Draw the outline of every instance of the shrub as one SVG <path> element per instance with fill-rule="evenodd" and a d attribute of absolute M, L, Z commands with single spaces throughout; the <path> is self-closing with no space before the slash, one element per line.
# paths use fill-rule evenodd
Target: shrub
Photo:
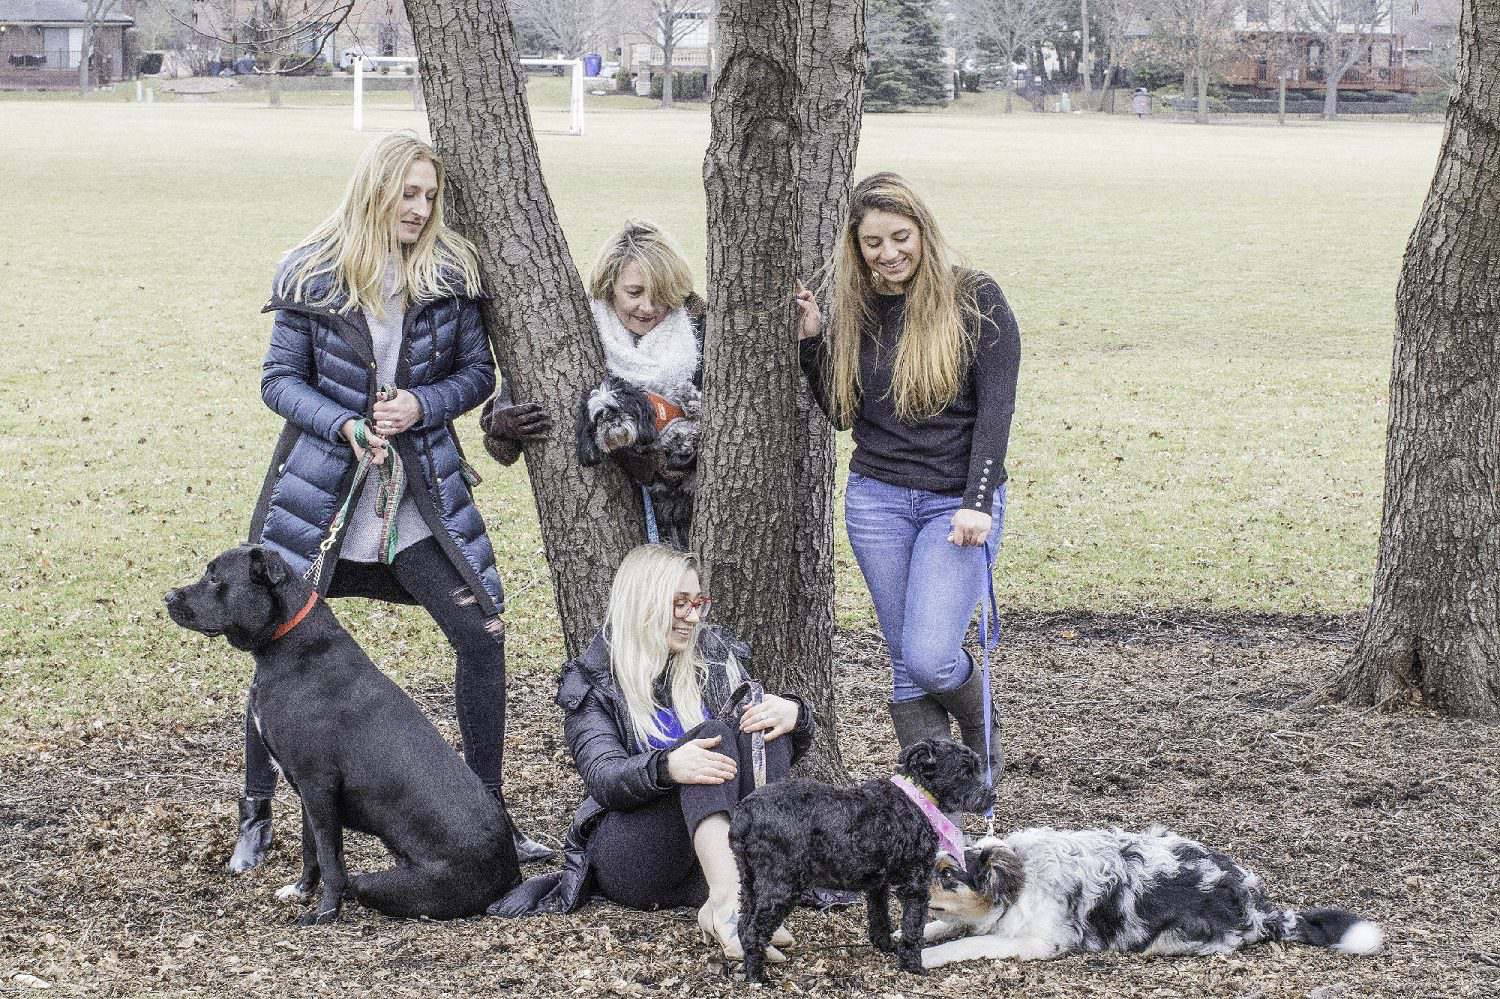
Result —
<path fill-rule="evenodd" d="M 707 89 L 707 74 L 702 72 L 687 72 L 675 71 L 673 75 L 674 84 L 673 88 L 674 100 L 702 100 Z M 655 74 L 652 79 L 651 93 L 654 98 L 661 98 L 664 90 L 664 74 Z"/>

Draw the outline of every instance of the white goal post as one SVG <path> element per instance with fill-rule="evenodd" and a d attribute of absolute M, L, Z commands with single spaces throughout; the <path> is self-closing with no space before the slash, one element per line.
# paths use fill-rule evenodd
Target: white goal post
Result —
<path fill-rule="evenodd" d="M 584 133 L 584 81 L 582 60 L 521 59 L 522 66 L 559 66 L 571 68 L 570 107 L 570 121 L 569 134 L 580 136 Z M 354 82 L 353 97 L 353 129 L 357 132 L 363 130 L 363 99 L 365 67 L 367 63 L 376 66 L 417 66 L 419 61 L 416 57 L 389 57 L 359 56 L 353 59 Z M 414 79 L 413 86 L 419 86 L 419 82 Z"/>

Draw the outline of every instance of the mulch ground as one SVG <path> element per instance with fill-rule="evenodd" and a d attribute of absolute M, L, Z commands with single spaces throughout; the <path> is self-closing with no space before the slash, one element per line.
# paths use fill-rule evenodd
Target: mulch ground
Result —
<path fill-rule="evenodd" d="M 1383 922 L 1389 945 L 1375 957 L 1353 958 L 1304 947 L 1258 946 L 1227 958 L 1146 959 L 1135 955 L 1079 955 L 1047 964 L 963 964 L 918 978 L 901 974 L 863 943 L 862 909 L 794 914 L 792 959 L 761 994 L 847 993 L 884 996 L 1203 997 L 1342 999 L 1500 995 L 1500 726 L 1444 719 L 1422 712 L 1376 713 L 1332 702 L 1323 695 L 1326 679 L 1348 653 L 1350 621 L 1334 619 L 1012 615 L 998 663 L 1010 758 L 1001 788 L 1001 825 L 1142 826 L 1157 822 L 1226 850 L 1263 875 L 1274 897 L 1288 905 L 1343 905 Z M 351 905 L 339 925 L 302 930 L 272 892 L 298 873 L 294 798 L 278 795 L 278 839 L 265 865 L 241 879 L 225 875 L 240 760 L 238 717 L 228 713 L 215 725 L 190 729 L 161 719 L 30 734 L 0 764 L 0 990 L 99 995 L 459 996 L 509 992 L 539 996 L 717 996 L 745 990 L 711 961 L 688 912 L 633 913 L 599 902 L 573 916 L 514 921 L 480 918 L 445 924 L 391 920 Z M 562 747 L 550 676 L 513 677 L 507 775 L 511 804 L 528 829 L 558 839 L 582 790 Z M 878 638 L 852 633 L 841 637 L 841 737 L 846 763 L 858 778 L 888 773 L 895 744 L 882 706 L 888 681 Z M 450 694 L 437 686 L 414 692 L 449 737 L 456 737 Z M 349 848 L 352 871 L 383 865 L 378 843 L 356 836 Z"/>

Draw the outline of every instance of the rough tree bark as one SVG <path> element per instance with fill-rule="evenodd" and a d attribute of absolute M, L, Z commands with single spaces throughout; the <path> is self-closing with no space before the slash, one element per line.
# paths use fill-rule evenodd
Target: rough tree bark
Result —
<path fill-rule="evenodd" d="M 711 336 L 705 363 L 706 424 L 694 538 L 730 625 L 754 640 L 761 677 L 773 688 L 796 690 L 813 701 L 821 723 L 820 736 L 804 770 L 833 781 L 844 777 L 836 739 L 832 684 L 833 592 L 832 548 L 833 435 L 804 390 L 798 369 L 790 294 L 796 278 L 812 281 L 831 254 L 847 202 L 859 133 L 865 58 L 863 4 L 857 0 L 780 0 L 771 3 L 724 0 L 718 24 L 722 60 L 712 104 L 712 135 L 704 166 L 709 221 L 708 262 Z"/>
<path fill-rule="evenodd" d="M 804 0 L 799 31 L 799 74 L 796 230 L 796 271 L 803 282 L 815 286 L 832 257 L 848 205 L 859 141 L 866 60 L 863 0 Z M 787 686 L 819 693 L 820 736 L 802 769 L 825 780 L 839 780 L 845 775 L 836 737 L 836 702 L 832 695 L 834 618 L 833 503 L 836 458 L 834 433 L 804 384 L 797 397 L 797 422 L 803 446 L 794 454 L 794 481 L 800 487 L 794 548 L 797 566 L 793 592 L 799 616 L 790 663 L 799 671 L 786 675 Z"/>
<path fill-rule="evenodd" d="M 454 225 L 477 244 L 489 299 L 482 310 L 502 370 L 509 376 L 516 399 L 543 403 L 557 428 L 545 444 L 527 446 L 526 460 L 568 655 L 579 655 L 603 617 L 613 567 L 640 538 L 641 507 L 638 495 L 607 465 L 594 472 L 579 467 L 572 445 L 573 408 L 582 386 L 598 383 L 604 372 L 603 358 L 583 288 L 541 174 L 512 28 L 505 5 L 478 0 L 407 0 L 406 7 L 418 51 L 431 135 L 448 168 L 448 208 Z"/>
<path fill-rule="evenodd" d="M 1489 42 L 1500 36 L 1500 0 L 1463 0 L 1458 81 L 1450 106 L 1436 174 L 1406 252 L 1398 291 L 1382 528 L 1372 605 L 1352 658 L 1337 682 L 1341 694 L 1358 703 L 1384 705 L 1410 699 L 1456 715 L 1500 716 L 1500 419 L 1500 100 L 1500 48 Z"/>

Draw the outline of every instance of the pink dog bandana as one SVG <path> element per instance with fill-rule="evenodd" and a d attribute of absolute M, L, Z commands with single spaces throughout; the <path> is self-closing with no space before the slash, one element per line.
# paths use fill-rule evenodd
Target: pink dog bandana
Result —
<path fill-rule="evenodd" d="M 964 860 L 964 838 L 960 829 L 944 815 L 933 800 L 921 789 L 905 778 L 899 775 L 893 775 L 890 779 L 922 812 L 939 837 L 939 851 L 948 854 L 961 862 Z"/>

